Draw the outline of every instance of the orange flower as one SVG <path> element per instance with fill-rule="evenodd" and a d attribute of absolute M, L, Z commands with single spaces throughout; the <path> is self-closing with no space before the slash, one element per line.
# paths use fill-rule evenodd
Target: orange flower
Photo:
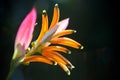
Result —
<path fill-rule="evenodd" d="M 66 37 L 62 37 L 76 32 L 75 30 L 65 30 L 67 27 L 69 22 L 69 18 L 63 20 L 59 22 L 58 23 L 59 19 L 59 15 L 60 15 L 59 11 L 58 4 L 55 4 L 53 17 L 52 21 L 50 25 L 50 27 L 48 27 L 48 16 L 45 10 L 43 10 L 42 17 L 42 26 L 41 31 L 36 41 L 32 42 L 32 47 L 28 49 L 25 56 L 24 57 L 23 63 L 26 64 L 30 62 L 42 62 L 52 65 L 57 65 L 57 64 L 66 72 L 67 72 L 68 75 L 70 75 L 70 73 L 69 69 L 73 69 L 74 67 L 71 63 L 70 61 L 69 61 L 60 54 L 57 52 L 61 52 L 70 54 L 72 52 L 66 48 L 65 47 L 65 46 L 72 47 L 78 49 L 83 49 L 83 46 L 79 43 L 72 39 Z M 40 53 L 40 55 L 33 55 L 36 53 Z M 63 48 L 62 46 L 63 44 Z"/>

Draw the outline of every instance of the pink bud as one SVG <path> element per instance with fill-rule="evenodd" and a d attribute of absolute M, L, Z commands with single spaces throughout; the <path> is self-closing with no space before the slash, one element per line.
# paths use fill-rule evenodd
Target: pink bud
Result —
<path fill-rule="evenodd" d="M 27 49 L 31 41 L 33 32 L 34 30 L 35 25 L 36 21 L 37 13 L 35 8 L 33 8 L 27 15 L 23 21 L 22 22 L 18 30 L 15 41 L 15 48 L 19 45 L 21 45 L 25 51 Z"/>

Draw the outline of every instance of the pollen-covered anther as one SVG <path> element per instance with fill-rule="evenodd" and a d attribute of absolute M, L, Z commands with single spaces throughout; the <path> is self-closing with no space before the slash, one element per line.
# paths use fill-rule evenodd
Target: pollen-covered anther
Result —
<path fill-rule="evenodd" d="M 43 9 L 42 14 L 46 14 L 46 10 L 44 10 Z"/>
<path fill-rule="evenodd" d="M 56 5 L 54 6 L 58 8 L 58 4 L 54 4 Z"/>
<path fill-rule="evenodd" d="M 66 71 L 67 75 L 70 75 L 71 74 L 69 70 Z"/>
<path fill-rule="evenodd" d="M 69 50 L 66 51 L 68 52 L 66 53 L 71 54 L 71 51 Z"/>
<path fill-rule="evenodd" d="M 57 64 L 57 62 L 56 61 L 52 61 L 54 66 L 58 65 Z"/>
<path fill-rule="evenodd" d="M 76 33 L 78 31 L 74 30 L 73 29 L 73 33 Z"/>
<path fill-rule="evenodd" d="M 83 47 L 81 44 L 80 49 L 84 49 L 84 45 Z"/>
<path fill-rule="evenodd" d="M 43 10 L 42 15 L 47 16 L 47 14 L 46 10 Z"/>
<path fill-rule="evenodd" d="M 74 68 L 76 68 L 71 64 L 66 64 L 67 67 L 72 70 Z"/>

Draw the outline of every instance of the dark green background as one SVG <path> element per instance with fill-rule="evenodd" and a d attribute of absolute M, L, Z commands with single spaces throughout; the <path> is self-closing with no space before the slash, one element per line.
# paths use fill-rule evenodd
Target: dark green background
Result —
<path fill-rule="evenodd" d="M 75 67 L 76 68 L 71 71 L 71 75 L 69 76 L 58 66 L 53 66 L 42 63 L 32 63 L 28 66 L 21 65 L 15 72 L 15 73 L 12 80 L 108 80 L 113 77 L 112 76 L 113 53 L 113 22 L 112 18 L 113 8 L 113 2 L 108 0 L 8 0 L 10 1 L 5 0 L 1 0 L 0 3 L 0 80 L 5 80 L 9 70 L 10 59 L 11 59 L 14 50 L 14 41 L 18 27 L 24 18 L 34 5 L 37 8 L 38 12 L 37 22 L 39 23 L 37 28 L 36 26 L 34 36 L 34 41 L 37 36 L 41 23 L 41 13 L 43 9 L 46 9 L 48 13 L 49 17 L 49 21 L 51 21 L 54 4 L 58 2 L 60 10 L 61 15 L 60 16 L 60 20 L 64 19 L 68 17 L 70 18 L 70 20 L 68 28 L 77 30 L 77 33 L 69 36 L 70 37 L 74 39 L 84 45 L 85 48 L 82 50 L 78 50 L 70 48 L 68 49 L 71 49 L 72 53 L 71 55 L 64 55 L 67 59 L 71 61 Z"/>

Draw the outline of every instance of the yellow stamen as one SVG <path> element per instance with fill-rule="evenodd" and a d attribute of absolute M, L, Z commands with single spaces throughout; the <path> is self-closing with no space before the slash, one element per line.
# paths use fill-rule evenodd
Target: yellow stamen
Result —
<path fill-rule="evenodd" d="M 84 47 L 83 46 L 74 40 L 69 38 L 63 37 L 65 38 L 56 38 L 51 40 L 51 43 L 54 44 L 59 44 L 71 47 L 79 49 L 80 47 Z"/>
<path fill-rule="evenodd" d="M 25 57 L 23 63 L 26 63 L 24 64 L 31 62 L 41 62 L 45 63 L 50 64 L 52 65 L 53 63 L 54 62 L 50 60 L 43 56 L 28 56 L 30 57 Z"/>
<path fill-rule="evenodd" d="M 39 43 L 41 42 L 39 41 L 43 38 L 44 34 L 48 31 L 48 17 L 46 11 L 47 10 L 43 10 L 42 17 L 42 24 L 41 31 L 37 40 L 36 39 L 36 44 Z"/>
<path fill-rule="evenodd" d="M 50 29 L 55 26 L 58 22 L 59 20 L 59 14 L 60 16 L 58 5 L 59 4 L 55 4 L 53 15 L 52 21 L 49 29 Z"/>

